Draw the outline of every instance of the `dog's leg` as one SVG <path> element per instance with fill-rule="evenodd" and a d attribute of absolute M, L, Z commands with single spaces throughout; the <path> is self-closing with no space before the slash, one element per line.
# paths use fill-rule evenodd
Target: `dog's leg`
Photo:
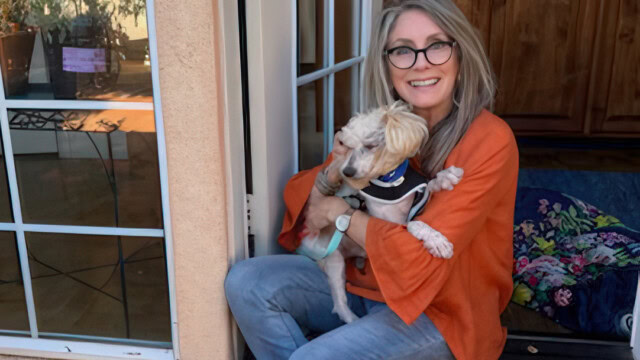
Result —
<path fill-rule="evenodd" d="M 348 323 L 358 319 L 358 316 L 354 314 L 348 306 L 346 294 L 345 265 L 345 260 L 342 254 L 338 251 L 335 251 L 326 258 L 322 260 L 323 264 L 323 269 L 327 275 L 332 297 L 334 304 L 333 312 L 337 314 L 342 320 Z"/>
<path fill-rule="evenodd" d="M 453 190 L 453 186 L 459 183 L 464 173 L 463 169 L 452 166 L 437 173 L 435 178 L 429 181 L 427 187 L 430 192 L 440 191 L 443 189 L 449 190 Z"/>
<path fill-rule="evenodd" d="M 407 224 L 407 229 L 413 236 L 422 241 L 424 246 L 433 256 L 443 258 L 451 258 L 453 255 L 453 244 L 444 236 L 442 234 L 421 221 L 412 221 Z"/>

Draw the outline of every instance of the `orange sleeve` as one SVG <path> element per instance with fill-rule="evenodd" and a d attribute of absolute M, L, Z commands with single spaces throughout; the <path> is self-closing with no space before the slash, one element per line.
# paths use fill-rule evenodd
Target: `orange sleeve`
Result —
<path fill-rule="evenodd" d="M 320 170 L 324 168 L 330 164 L 332 160 L 332 155 L 330 154 L 323 164 L 308 170 L 301 171 L 293 176 L 286 185 L 283 194 L 286 209 L 284 215 L 282 228 L 278 238 L 279 244 L 289 251 L 295 251 L 300 244 L 301 240 L 298 236 L 302 222 L 302 213 L 308 198 L 314 185 L 315 179 Z"/>
<path fill-rule="evenodd" d="M 425 311 L 447 280 L 456 261 L 481 230 L 490 212 L 517 180 L 518 160 L 517 146 L 510 130 L 488 135 L 484 132 L 469 141 L 454 148 L 447 161 L 446 167 L 452 165 L 464 168 L 464 174 L 460 183 L 454 187 L 454 191 L 444 191 L 433 193 L 423 213 L 413 219 L 422 221 L 441 233 L 454 244 L 454 256 L 450 259 L 434 258 L 403 226 L 372 217 L 369 221 L 366 232 L 366 250 L 381 292 L 387 304 L 405 323 L 409 324 Z M 489 142 L 485 135 L 492 137 Z"/>

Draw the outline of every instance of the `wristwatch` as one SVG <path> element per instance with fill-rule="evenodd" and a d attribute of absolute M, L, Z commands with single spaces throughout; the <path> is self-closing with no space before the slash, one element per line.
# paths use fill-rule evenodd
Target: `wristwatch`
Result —
<path fill-rule="evenodd" d="M 339 215 L 336 219 L 335 224 L 337 228 L 332 237 L 323 255 L 318 258 L 313 259 L 317 260 L 324 258 L 328 256 L 335 251 L 338 247 L 344 234 L 347 230 L 350 224 L 351 217 L 355 210 L 356 209 L 350 208 L 343 214 Z"/>
<path fill-rule="evenodd" d="M 343 214 L 339 215 L 336 219 L 335 223 L 337 230 L 343 233 L 345 233 L 349 227 L 351 218 L 356 209 L 350 208 Z"/>

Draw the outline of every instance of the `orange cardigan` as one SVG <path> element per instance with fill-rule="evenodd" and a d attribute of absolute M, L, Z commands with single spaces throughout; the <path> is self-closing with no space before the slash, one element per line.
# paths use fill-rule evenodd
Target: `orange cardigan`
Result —
<path fill-rule="evenodd" d="M 421 214 L 416 217 L 442 233 L 454 244 L 454 255 L 451 260 L 435 258 L 403 226 L 371 217 L 366 230 L 366 249 L 369 258 L 364 269 L 359 271 L 350 261 L 347 265 L 347 291 L 376 301 L 384 301 L 408 325 L 424 313 L 433 321 L 457 359 L 498 359 L 506 342 L 506 329 L 501 326 L 500 315 L 507 305 L 512 294 L 513 220 L 518 168 L 518 150 L 512 131 L 503 120 L 485 110 L 472 122 L 466 133 L 447 158 L 445 168 L 454 165 L 464 169 L 463 179 L 453 190 L 434 193 Z M 324 165 L 295 175 L 286 186 L 284 196 L 287 210 L 278 240 L 282 246 L 292 251 L 300 244 L 297 233 L 302 222 L 302 210 L 313 185 L 316 174 Z M 413 167 L 418 164 L 416 159 L 412 159 Z"/>

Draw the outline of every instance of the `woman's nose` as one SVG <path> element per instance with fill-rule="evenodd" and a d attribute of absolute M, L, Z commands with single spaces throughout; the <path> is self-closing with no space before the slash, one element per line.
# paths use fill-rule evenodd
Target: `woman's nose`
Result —
<path fill-rule="evenodd" d="M 426 51 L 424 51 L 417 54 L 416 62 L 413 67 L 415 69 L 422 69 L 429 68 L 432 66 L 427 60 L 426 56 Z"/>

